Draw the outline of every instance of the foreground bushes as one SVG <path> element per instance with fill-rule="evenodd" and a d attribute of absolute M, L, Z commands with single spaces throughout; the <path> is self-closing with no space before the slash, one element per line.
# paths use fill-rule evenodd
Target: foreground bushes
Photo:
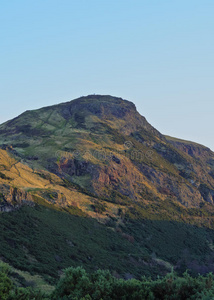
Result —
<path fill-rule="evenodd" d="M 133 279 L 126 281 L 122 279 L 116 279 L 107 271 L 102 271 L 100 270 L 93 274 L 88 274 L 83 268 L 70 268 L 65 271 L 65 276 L 59 282 L 51 298 L 55 300 L 61 299 L 90 300 L 90 299 L 97 300 L 103 299 L 104 300 L 120 300 L 127 300 L 134 299 L 132 300 L 155 299 L 174 299 L 178 300 L 189 299 L 212 299 L 214 296 L 214 277 L 211 273 L 204 277 L 200 276 L 193 278 L 186 272 L 182 278 L 177 276 L 173 273 L 167 275 L 166 277 L 153 280 L 143 277 L 141 281 Z"/>
<path fill-rule="evenodd" d="M 205 300 L 214 299 L 214 274 L 209 274 L 206 276 L 199 276 L 196 278 L 191 277 L 187 272 L 181 277 L 177 277 L 173 272 L 164 277 L 153 280 L 145 277 L 140 280 L 131 279 L 126 281 L 122 279 L 117 279 L 111 275 L 109 271 L 105 271 L 99 270 L 92 274 L 88 274 L 82 267 L 74 268 L 69 268 L 65 271 L 65 275 L 60 279 L 54 291 L 51 295 L 45 295 L 39 291 L 35 291 L 31 289 L 16 287 L 9 277 L 10 274 L 9 269 L 6 265 L 0 265 L 0 300 L 40 300 L 44 299 L 59 300 L 121 300 L 141 300 L 145 299 L 152 300 L 157 299 L 159 300 L 164 299 L 168 300 L 201 299 Z"/>

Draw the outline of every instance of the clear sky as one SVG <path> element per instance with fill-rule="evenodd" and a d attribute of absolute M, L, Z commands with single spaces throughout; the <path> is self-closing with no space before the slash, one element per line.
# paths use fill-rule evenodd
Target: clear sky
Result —
<path fill-rule="evenodd" d="M 142 115 L 162 133 L 202 143 L 214 150 L 213 125 L 214 103 L 214 0 L 70 0 L 14 0 L 10 1 L 2 0 L 0 6 L 0 123 L 12 118 L 24 111 L 71 100 L 80 96 L 94 93 L 99 94 L 109 94 L 133 101 Z"/>

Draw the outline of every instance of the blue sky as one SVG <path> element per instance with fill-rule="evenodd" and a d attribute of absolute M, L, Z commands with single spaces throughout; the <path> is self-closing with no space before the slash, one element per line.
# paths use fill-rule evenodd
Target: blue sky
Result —
<path fill-rule="evenodd" d="M 99 94 L 109 94 L 133 101 L 142 115 L 162 133 L 202 143 L 214 150 L 213 128 L 214 94 L 214 0 L 200 0 L 169 0 L 57 0 L 45 0 L 29 1 L 18 0 L 8 1 L 0 1 L 0 94 L 1 98 L 0 107 L 0 123 L 12 118 L 24 111 L 71 100 L 80 96 L 94 93 Z"/>

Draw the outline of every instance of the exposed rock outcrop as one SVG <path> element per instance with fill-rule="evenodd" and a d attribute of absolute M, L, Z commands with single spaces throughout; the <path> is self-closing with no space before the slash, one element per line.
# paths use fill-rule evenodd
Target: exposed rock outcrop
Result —
<path fill-rule="evenodd" d="M 27 192 L 23 190 L 13 187 L 6 185 L 1 185 L 0 188 L 0 198 L 1 196 L 0 203 L 0 211 L 5 212 L 13 211 L 14 210 L 19 208 L 23 205 L 35 206 L 34 205 L 34 204 L 32 196 Z"/>

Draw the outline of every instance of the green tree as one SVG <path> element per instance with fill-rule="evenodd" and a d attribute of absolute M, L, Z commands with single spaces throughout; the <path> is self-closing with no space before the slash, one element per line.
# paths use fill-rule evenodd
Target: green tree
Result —
<path fill-rule="evenodd" d="M 92 286 L 91 285 L 88 275 L 85 270 L 81 267 L 74 268 L 72 267 L 65 270 L 65 275 L 59 282 L 52 296 L 52 299 L 57 299 L 55 300 L 62 299 L 75 299 L 75 297 L 80 300 L 82 296 L 83 297 L 88 294 L 88 291 L 90 291 Z"/>

